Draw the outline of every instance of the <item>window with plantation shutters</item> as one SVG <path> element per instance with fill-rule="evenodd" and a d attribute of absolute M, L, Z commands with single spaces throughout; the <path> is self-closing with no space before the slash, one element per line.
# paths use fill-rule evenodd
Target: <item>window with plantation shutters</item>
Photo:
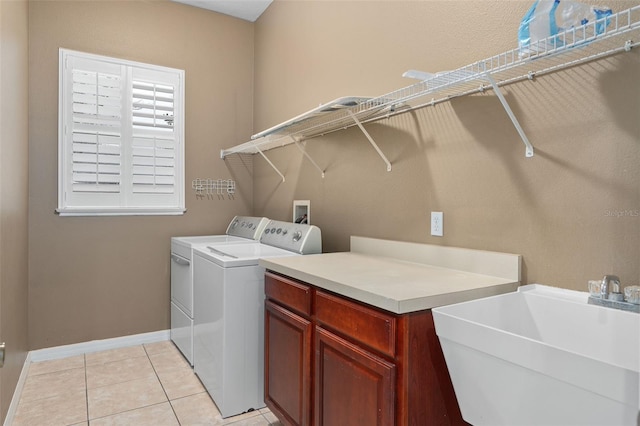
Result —
<path fill-rule="evenodd" d="M 180 214 L 184 212 L 184 71 L 60 49 L 59 132 L 59 214 L 66 215 Z"/>

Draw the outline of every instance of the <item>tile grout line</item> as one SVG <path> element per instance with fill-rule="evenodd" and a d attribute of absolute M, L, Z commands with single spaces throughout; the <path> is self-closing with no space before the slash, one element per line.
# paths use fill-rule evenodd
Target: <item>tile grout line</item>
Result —
<path fill-rule="evenodd" d="M 160 384 L 164 394 L 165 394 L 166 398 L 179 426 L 181 425 L 181 423 L 175 411 L 168 394 L 167 393 L 165 389 L 165 387 L 160 378 L 156 369 L 155 365 L 154 365 L 144 344 L 143 345 L 143 349 L 151 365 L 155 375 L 157 379 Z"/>
<path fill-rule="evenodd" d="M 154 375 L 158 380 L 161 385 L 163 392 L 167 398 L 167 402 L 169 402 L 168 397 L 157 374 L 143 343 L 139 345 L 143 347 L 144 355 L 137 356 L 109 361 L 100 363 L 102 365 L 121 362 L 131 359 L 136 358 L 146 358 L 151 365 L 154 372 Z M 89 424 L 90 424 L 90 420 L 94 420 L 106 418 L 112 416 L 118 415 L 124 413 L 138 410 L 142 408 L 152 407 L 153 406 L 163 404 L 164 402 L 157 403 L 129 409 L 116 413 L 109 414 L 91 419 L 87 415 Z M 88 382 L 87 375 L 85 367 L 85 373 L 87 392 L 87 413 L 88 411 Z M 124 383 L 142 379 L 130 379 L 120 383 Z M 102 385 L 104 386 L 99 386 L 93 389 L 98 389 L 102 387 L 111 386 L 109 385 Z M 93 364 L 90 366 L 97 365 L 99 364 Z"/>
<path fill-rule="evenodd" d="M 177 420 L 179 425 L 182 425 L 173 406 L 172 401 L 169 397 L 159 376 L 155 366 L 151 360 L 150 356 L 145 347 L 145 352 L 146 352 L 153 369 L 158 379 L 170 405 L 173 412 Z M 222 419 L 220 426 L 232 426 L 239 423 L 244 421 L 246 419 L 239 419 L 234 421 L 229 418 L 225 419 Z M 210 399 L 210 396 L 206 390 L 206 389 L 201 392 L 191 395 L 184 395 L 173 400 L 174 401 L 187 398 L 199 394 L 206 394 Z M 257 410 L 254 410 L 256 414 L 253 416 L 247 418 L 262 417 L 270 426 L 270 423 L 258 408 Z M 215 401 L 212 401 L 215 405 Z M 246 412 L 241 414 L 247 414 Z M 169 352 L 168 350 L 164 352 Z"/>
<path fill-rule="evenodd" d="M 114 413 L 92 419 L 90 420 L 95 420 L 107 418 L 113 416 L 119 415 L 124 413 L 131 412 L 144 408 L 147 408 L 163 404 L 166 402 L 161 402 L 153 404 L 147 405 L 141 407 L 132 408 L 116 413 Z M 148 360 L 152 367 L 155 376 L 158 380 L 161 385 L 163 392 L 167 398 L 167 402 L 171 403 L 165 390 L 155 369 L 147 351 L 143 343 L 141 345 L 145 353 L 144 357 Z M 103 364 L 107 364 L 117 362 L 121 362 L 127 359 L 104 362 Z M 170 403 L 171 407 L 177 422 L 180 426 L 180 423 Z M 121 383 L 136 380 L 140 380 L 138 379 L 132 379 Z M 142 358 L 143 356 L 133 357 L 134 358 Z M 126 358 L 131 360 L 131 358 Z M 108 384 L 104 386 L 109 386 Z"/>
<path fill-rule="evenodd" d="M 145 408 L 153 407 L 156 406 L 164 404 L 166 402 L 161 402 L 153 404 L 140 407 L 127 409 L 123 411 L 121 411 L 117 413 L 109 414 L 91 419 L 92 420 L 98 420 L 107 418 L 117 416 L 121 414 L 132 412 Z M 70 425 L 68 426 L 72 426 L 74 425 Z"/>

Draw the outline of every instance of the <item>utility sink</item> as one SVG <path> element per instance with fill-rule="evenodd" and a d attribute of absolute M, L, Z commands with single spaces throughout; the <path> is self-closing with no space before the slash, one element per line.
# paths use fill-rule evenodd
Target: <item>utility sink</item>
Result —
<path fill-rule="evenodd" d="M 468 422 L 474 425 L 638 425 L 640 421 L 640 314 L 587 304 L 589 294 L 533 284 L 521 287 L 515 292 L 432 309 L 435 324 L 463 417 Z"/>

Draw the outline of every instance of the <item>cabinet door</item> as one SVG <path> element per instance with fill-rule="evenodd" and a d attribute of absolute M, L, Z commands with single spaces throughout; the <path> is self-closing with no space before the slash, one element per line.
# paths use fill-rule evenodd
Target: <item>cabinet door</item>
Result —
<path fill-rule="evenodd" d="M 316 327 L 315 414 L 315 425 L 338 426 L 384 426 L 393 425 L 395 421 L 395 380 L 396 370 L 393 364 L 343 339 L 320 327 Z"/>
<path fill-rule="evenodd" d="M 287 424 L 298 425 L 310 425 L 311 417 L 311 337 L 312 327 L 311 322 L 270 301 L 266 301 L 265 314 L 265 401 L 268 407 L 281 419 Z"/>

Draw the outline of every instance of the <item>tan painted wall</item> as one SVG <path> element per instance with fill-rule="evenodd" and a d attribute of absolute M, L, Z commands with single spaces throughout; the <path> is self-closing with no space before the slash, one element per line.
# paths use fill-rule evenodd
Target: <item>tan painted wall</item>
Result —
<path fill-rule="evenodd" d="M 28 63 L 28 4 L 26 0 L 6 2 L 0 0 L 0 188 L 0 342 L 6 342 L 7 348 L 4 367 L 0 371 L 0 423 L 4 422 L 28 349 L 27 301 L 28 287 L 27 245 L 28 239 L 27 209 L 28 205 L 28 111 L 27 107 L 28 83 L 27 75 Z"/>
<path fill-rule="evenodd" d="M 255 157 L 254 214 L 290 220 L 292 199 L 310 199 L 312 222 L 322 228 L 325 251 L 348 251 L 350 234 L 517 253 L 523 254 L 523 283 L 536 282 L 584 291 L 587 279 L 610 273 L 618 274 L 626 285 L 640 283 L 640 152 L 640 49 L 502 89 L 535 148 L 535 158 L 524 158 L 524 146 L 493 92 L 465 97 L 366 126 L 394 166 L 389 172 L 357 127 L 306 142 L 307 151 L 326 172 L 324 180 L 293 145 L 266 153 L 288 178 L 284 184 L 262 159 Z M 275 1 L 256 24 L 254 128 L 257 132 L 342 95 L 378 96 L 412 83 L 400 76 L 408 68 L 434 72 L 457 68 L 517 47 L 517 28 L 531 1 Z M 444 238 L 429 236 L 430 211 L 444 211 Z M 637 0 L 613 2 L 617 11 L 640 4 Z"/>
<path fill-rule="evenodd" d="M 357 128 L 308 142 L 307 149 L 327 171 L 324 181 L 293 146 L 268 152 L 288 178 L 283 184 L 259 156 L 252 161 L 233 156 L 223 163 L 218 150 L 247 140 L 253 133 L 334 98 L 347 95 L 380 95 L 408 84 L 400 75 L 409 68 L 437 71 L 458 67 L 514 47 L 516 29 L 529 1 L 385 1 L 275 1 L 256 25 L 167 1 L 31 1 L 29 10 L 30 61 L 29 190 L 29 329 L 31 349 L 169 328 L 169 237 L 221 232 L 234 214 L 262 214 L 278 219 L 290 219 L 292 199 L 311 199 L 313 222 L 322 227 L 326 251 L 348 250 L 349 234 L 522 253 L 524 257 L 524 281 L 581 289 L 586 278 L 617 272 L 627 284 L 640 281 L 640 219 L 636 216 L 612 217 L 606 212 L 637 212 L 640 207 L 639 178 L 640 145 L 639 94 L 634 78 L 640 70 L 640 54 L 633 52 L 503 89 L 536 149 L 536 156 L 528 160 L 516 133 L 492 92 L 427 108 L 366 127 L 395 165 L 389 174 Z M 195 177 L 235 178 L 239 189 L 234 200 L 198 200 L 187 190 L 187 214 L 180 217 L 61 218 L 55 215 L 57 184 L 57 48 L 62 47 L 185 69 L 187 74 L 187 188 Z M 428 236 L 428 217 L 431 210 L 445 211 L 445 238 Z M 615 2 L 619 9 L 639 2 Z"/>
<path fill-rule="evenodd" d="M 170 325 L 170 236 L 201 235 L 224 232 L 234 214 L 250 214 L 252 209 L 251 163 L 227 165 L 218 158 L 220 149 L 247 139 L 252 132 L 253 24 L 233 18 L 180 4 L 160 1 L 31 1 L 29 13 L 30 45 L 30 99 L 29 192 L 30 198 L 29 253 L 29 328 L 31 349 L 167 329 Z M 59 217 L 54 212 L 57 201 L 57 123 L 58 51 L 59 47 L 184 69 L 186 73 L 186 214 L 182 216 L 138 217 Z M 234 200 L 197 200 L 190 183 L 196 178 L 235 179 L 239 188 Z"/>

